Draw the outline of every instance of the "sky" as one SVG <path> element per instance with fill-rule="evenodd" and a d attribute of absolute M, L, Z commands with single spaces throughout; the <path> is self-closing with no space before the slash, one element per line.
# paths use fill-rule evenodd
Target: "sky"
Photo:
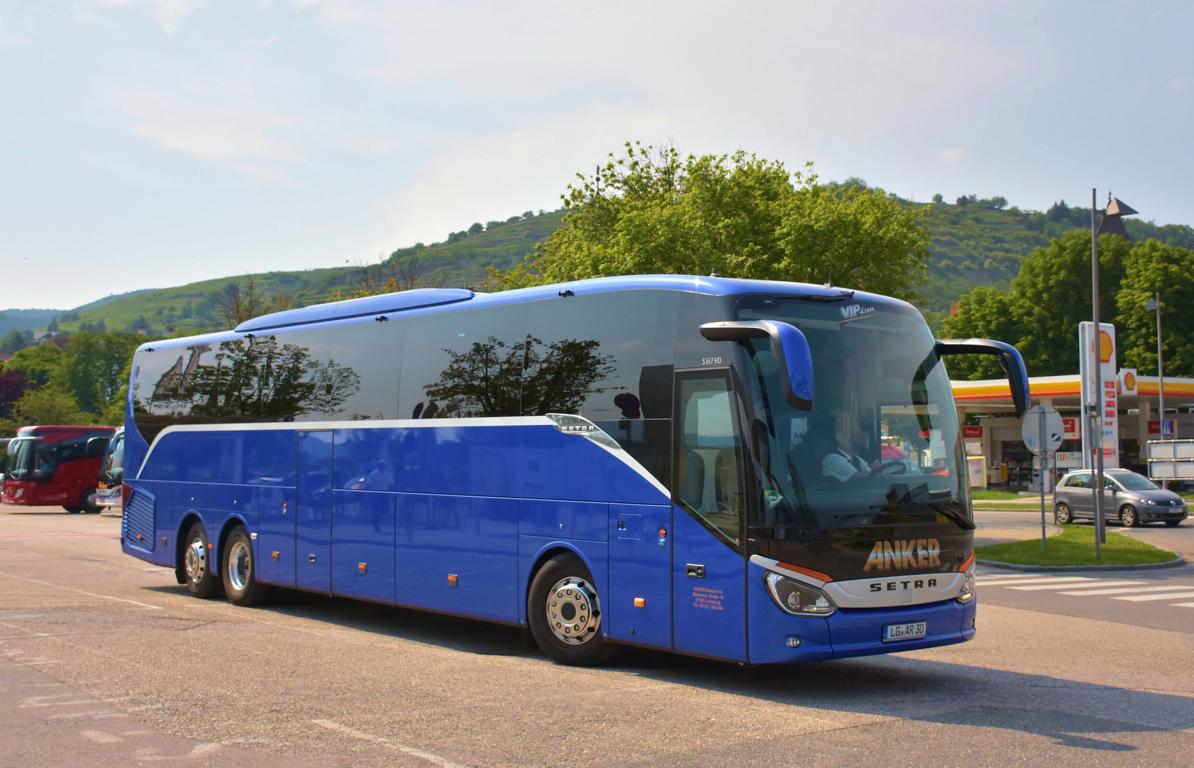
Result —
<path fill-rule="evenodd" d="M 912 200 L 1001 195 L 1022 208 L 1043 210 L 1057 200 L 1088 206 L 1091 187 L 1111 192 L 1157 223 L 1194 224 L 1194 4 L 1098 2 L 642 2 L 477 2 L 470 0 L 0 0 L 0 307 L 69 308 L 115 293 L 253 272 L 374 263 L 400 246 L 444 240 L 449 232 L 531 210 L 557 208 L 567 184 L 633 139 L 696 153 L 748 150 L 797 170 L 810 160 L 823 180 L 856 176 Z"/>

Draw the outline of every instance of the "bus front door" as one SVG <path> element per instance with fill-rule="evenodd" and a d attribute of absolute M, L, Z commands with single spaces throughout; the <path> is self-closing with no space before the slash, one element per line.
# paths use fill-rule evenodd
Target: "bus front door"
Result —
<path fill-rule="evenodd" d="M 676 373 L 674 443 L 676 447 L 673 493 L 673 640 L 676 651 L 740 661 L 746 661 L 745 623 L 746 619 L 745 560 L 740 548 L 743 534 L 741 454 L 728 372 L 719 369 Z"/>
<path fill-rule="evenodd" d="M 298 588 L 331 593 L 331 516 L 332 484 L 333 432 L 329 430 L 317 431 L 300 431 L 298 437 L 298 475 L 296 495 L 296 584 Z"/>

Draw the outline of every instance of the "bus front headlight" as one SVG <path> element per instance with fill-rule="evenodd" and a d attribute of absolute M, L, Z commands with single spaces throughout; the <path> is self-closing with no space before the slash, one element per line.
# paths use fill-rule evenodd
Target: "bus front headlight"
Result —
<path fill-rule="evenodd" d="M 960 603 L 965 604 L 974 600 L 975 596 L 975 568 L 972 567 L 963 573 L 963 577 L 962 584 L 956 599 Z"/>
<path fill-rule="evenodd" d="M 779 607 L 789 614 L 799 616 L 827 616 L 836 612 L 836 606 L 826 594 L 817 588 L 799 582 L 774 572 L 766 572 L 764 580 L 768 592 Z"/>

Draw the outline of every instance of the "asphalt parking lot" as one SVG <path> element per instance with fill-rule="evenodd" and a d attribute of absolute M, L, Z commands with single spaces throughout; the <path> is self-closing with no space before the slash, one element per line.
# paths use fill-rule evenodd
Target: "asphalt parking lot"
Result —
<path fill-rule="evenodd" d="M 284 592 L 258 610 L 194 599 L 175 583 L 171 572 L 120 554 L 117 518 L 65 515 L 55 510 L 0 508 L 0 765 L 184 763 L 278 765 L 751 765 L 785 763 L 852 766 L 873 761 L 987 765 L 1184 765 L 1194 747 L 1194 677 L 1184 662 L 1194 654 L 1194 607 L 1178 607 L 1184 598 L 1132 601 L 1061 593 L 1117 588 L 1048 580 L 1057 576 L 981 574 L 978 638 L 961 646 L 804 666 L 747 668 L 644 651 L 625 652 L 607 669 L 556 667 L 528 645 L 516 629 L 325 597 Z M 1194 586 L 1194 568 L 1187 566 L 1141 577 L 1113 577 L 1160 590 L 1117 594 L 1181 594 Z"/>

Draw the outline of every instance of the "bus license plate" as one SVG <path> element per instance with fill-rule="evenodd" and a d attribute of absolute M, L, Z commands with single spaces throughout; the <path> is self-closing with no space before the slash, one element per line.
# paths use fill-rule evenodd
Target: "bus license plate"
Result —
<path fill-rule="evenodd" d="M 924 638 L 927 633 L 927 622 L 916 622 L 884 625 L 883 642 L 891 642 L 914 639 Z"/>

